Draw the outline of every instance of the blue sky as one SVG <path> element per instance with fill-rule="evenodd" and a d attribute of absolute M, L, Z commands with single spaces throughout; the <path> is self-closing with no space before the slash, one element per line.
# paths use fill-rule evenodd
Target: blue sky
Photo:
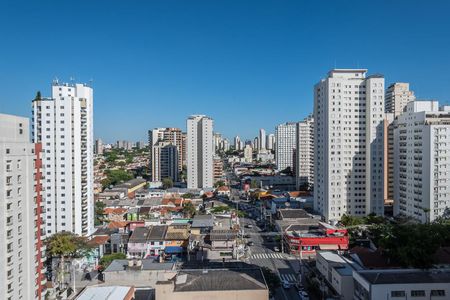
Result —
<path fill-rule="evenodd" d="M 147 129 L 162 126 L 185 127 L 186 116 L 195 113 L 207 114 L 215 119 L 215 129 L 229 137 L 238 134 L 246 138 L 256 137 L 259 127 L 271 133 L 277 123 L 300 120 L 313 109 L 312 87 L 332 68 L 368 68 L 370 73 L 384 73 L 387 83 L 407 80 L 420 98 L 436 98 L 442 103 L 450 101 L 450 1 L 300 1 L 228 0 L 188 1 L 184 0 L 138 1 L 45 1 L 0 0 L 0 112 L 30 116 L 30 102 L 38 89 L 48 96 L 52 79 L 68 80 L 72 75 L 77 81 L 86 82 L 93 78 L 95 105 L 95 135 L 109 141 L 118 139 L 145 140 Z"/>

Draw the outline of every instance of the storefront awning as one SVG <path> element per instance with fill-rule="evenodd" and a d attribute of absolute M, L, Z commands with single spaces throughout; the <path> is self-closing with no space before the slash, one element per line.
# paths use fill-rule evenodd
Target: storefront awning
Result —
<path fill-rule="evenodd" d="M 339 248 L 339 246 L 335 244 L 323 244 L 319 245 L 320 249 L 323 250 L 338 250 Z"/>
<path fill-rule="evenodd" d="M 184 252 L 183 247 L 175 246 L 167 246 L 169 247 L 165 247 L 164 252 L 167 254 L 177 254 L 182 253 Z"/>

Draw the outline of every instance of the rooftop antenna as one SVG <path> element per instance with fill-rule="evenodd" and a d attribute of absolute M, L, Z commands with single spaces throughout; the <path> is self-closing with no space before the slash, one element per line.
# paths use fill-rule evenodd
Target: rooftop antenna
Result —
<path fill-rule="evenodd" d="M 53 79 L 53 84 L 56 85 L 60 84 L 59 83 L 59 81 L 57 77 L 55 75 L 54 81 Z"/>

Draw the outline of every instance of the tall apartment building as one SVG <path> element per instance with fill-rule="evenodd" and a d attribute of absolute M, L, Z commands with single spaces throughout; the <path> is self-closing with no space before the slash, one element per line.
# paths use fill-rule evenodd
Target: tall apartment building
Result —
<path fill-rule="evenodd" d="M 274 150 L 275 148 L 275 136 L 274 134 L 270 134 L 267 136 L 266 145 L 266 149 L 269 150 Z"/>
<path fill-rule="evenodd" d="M 289 122 L 276 126 L 275 133 L 275 142 L 276 146 L 275 151 L 275 158 L 277 170 L 281 171 L 289 167 L 290 167 L 292 171 L 295 167 L 294 156 L 295 158 L 296 140 L 296 123 L 292 122 Z"/>
<path fill-rule="evenodd" d="M 297 123 L 297 127 L 296 129 L 297 133 L 296 144 L 296 168 L 295 166 L 296 174 L 296 180 L 297 188 L 302 190 L 307 189 L 312 189 L 314 184 L 314 119 L 312 115 L 307 117 L 303 120 Z"/>
<path fill-rule="evenodd" d="M 165 142 L 170 143 L 177 146 L 178 150 L 178 169 L 181 173 L 183 165 L 186 165 L 186 151 L 185 136 L 184 138 L 185 133 L 183 133 L 181 129 L 177 128 L 155 128 L 148 131 L 149 138 L 150 158 L 150 165 L 152 164 L 151 160 L 152 156 L 152 147 L 154 146 L 159 142 Z"/>
<path fill-rule="evenodd" d="M 409 83 L 403 83 L 397 82 L 399 83 L 394 83 L 389 86 L 386 91 L 385 100 L 385 113 L 394 113 L 394 118 L 402 114 L 406 106 L 410 101 L 414 101 L 415 97 L 414 92 L 409 90 Z"/>
<path fill-rule="evenodd" d="M 437 101 L 414 101 L 407 104 L 406 111 L 397 118 L 397 126 L 394 131 L 394 214 L 411 217 L 422 222 L 433 221 L 450 208 L 450 106 L 445 106 L 439 109 Z"/>
<path fill-rule="evenodd" d="M 384 211 L 383 159 L 384 151 L 384 132 L 383 128 L 384 116 L 384 79 L 380 74 L 366 77 L 367 69 L 334 69 L 329 72 L 327 77 L 314 86 L 314 135 L 315 163 L 314 176 L 314 208 L 323 215 L 326 220 L 338 220 L 345 214 L 357 216 L 362 216 L 372 213 L 383 215 Z"/>
<path fill-rule="evenodd" d="M 30 142 L 29 127 L 29 119 L 10 115 L 0 114 L 0 193 L 1 197 L 0 206 L 0 241 L 0 299 L 14 300 L 19 299 L 41 299 L 46 280 L 44 273 L 43 263 L 45 258 L 45 247 L 42 243 L 43 233 L 41 221 L 42 215 L 40 181 L 40 168 L 39 145 L 36 146 Z"/>
<path fill-rule="evenodd" d="M 213 159 L 213 169 L 214 173 L 213 178 L 214 183 L 219 182 L 217 181 L 223 180 L 224 173 L 223 170 L 223 163 L 222 159 L 218 156 L 214 156 Z"/>
<path fill-rule="evenodd" d="M 223 150 L 222 147 L 223 146 L 222 141 L 223 143 L 222 135 L 219 133 L 215 132 L 213 133 L 214 147 L 214 151 L 216 152 L 220 152 L 218 151 Z"/>
<path fill-rule="evenodd" d="M 253 149 L 251 145 L 246 145 L 244 148 L 244 161 L 247 163 L 252 163 L 253 159 Z"/>
<path fill-rule="evenodd" d="M 94 154 L 98 155 L 102 155 L 103 153 L 103 143 L 101 139 L 97 139 L 95 142 L 94 147 Z"/>
<path fill-rule="evenodd" d="M 213 119 L 204 115 L 192 115 L 187 120 L 187 188 L 208 188 L 213 187 L 213 157 L 214 153 L 213 140 Z"/>
<path fill-rule="evenodd" d="M 172 178 L 173 182 L 177 182 L 178 180 L 179 169 L 178 165 L 179 161 L 178 152 L 178 147 L 172 143 L 159 141 L 152 148 L 152 157 L 151 161 L 152 165 L 152 182 L 160 182 L 166 178 Z"/>
<path fill-rule="evenodd" d="M 44 179 L 42 183 L 46 217 L 45 222 L 46 233 L 50 235 L 58 232 L 65 231 L 73 232 L 80 235 L 90 235 L 94 229 L 93 166 L 93 88 L 83 84 L 60 84 L 55 80 L 52 85 L 52 98 L 46 98 L 37 97 L 32 101 L 33 129 L 33 142 L 42 144 L 43 155 L 42 155 Z"/>
<path fill-rule="evenodd" d="M 266 131 L 264 129 L 260 129 L 259 132 L 259 150 L 263 150 L 266 149 Z"/>
<path fill-rule="evenodd" d="M 242 150 L 242 145 L 241 140 L 239 136 L 235 136 L 234 141 L 234 149 L 237 150 Z"/>

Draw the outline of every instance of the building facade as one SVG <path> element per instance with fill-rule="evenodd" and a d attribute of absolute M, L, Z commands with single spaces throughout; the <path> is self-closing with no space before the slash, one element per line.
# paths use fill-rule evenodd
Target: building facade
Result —
<path fill-rule="evenodd" d="M 40 147 L 31 143 L 29 137 L 29 119 L 10 115 L 0 114 L 0 180 L 0 193 L 2 201 L 0 201 L 0 235 L 2 239 L 0 246 L 0 299 L 41 299 L 46 280 L 44 274 L 43 264 L 45 255 L 45 247 L 42 243 L 45 233 L 42 229 L 41 219 L 42 217 L 40 181 Z"/>
<path fill-rule="evenodd" d="M 315 144 L 314 171 L 314 209 L 322 214 L 327 221 L 337 221 L 344 215 L 363 216 L 372 213 L 384 215 L 384 186 L 383 181 L 384 159 L 384 78 L 378 75 L 366 77 L 367 69 L 334 69 L 329 72 L 327 77 L 314 86 L 314 140 Z"/>
<path fill-rule="evenodd" d="M 246 145 L 244 148 L 244 161 L 247 163 L 252 163 L 253 159 L 253 149 L 250 145 Z"/>
<path fill-rule="evenodd" d="M 183 133 L 181 129 L 177 128 L 155 128 L 148 131 L 149 138 L 150 158 L 150 165 L 152 165 L 151 160 L 153 156 L 151 152 L 154 146 L 159 142 L 163 142 L 170 143 L 177 146 L 178 158 L 178 171 L 181 172 L 184 165 L 186 165 L 186 151 L 185 136 L 184 138 L 185 133 Z"/>
<path fill-rule="evenodd" d="M 267 136 L 266 145 L 266 149 L 269 150 L 274 150 L 275 148 L 275 136 L 274 134 L 270 134 L 268 135 Z"/>
<path fill-rule="evenodd" d="M 402 83 L 394 83 L 389 86 L 386 91 L 385 100 L 385 113 L 394 113 L 394 118 L 402 114 L 406 106 L 410 101 L 414 101 L 415 97 L 414 92 L 409 90 L 409 83 Z"/>
<path fill-rule="evenodd" d="M 213 119 L 204 115 L 192 115 L 187 120 L 187 184 L 188 188 L 208 188 L 213 187 L 213 177 L 214 173 L 213 168 L 213 158 L 214 154 L 213 139 Z"/>
<path fill-rule="evenodd" d="M 46 217 L 46 233 L 50 235 L 62 231 L 67 231 L 82 235 L 90 235 L 94 229 L 93 166 L 93 88 L 83 84 L 60 84 L 55 80 L 52 85 L 52 98 L 46 98 L 37 97 L 32 101 L 33 129 L 33 142 L 42 144 L 43 173 L 45 178 L 42 183 Z"/>
<path fill-rule="evenodd" d="M 297 123 L 296 157 L 295 168 L 296 172 L 297 188 L 303 190 L 307 189 L 310 190 L 313 188 L 314 182 L 314 120 L 312 116 L 308 116 L 302 121 Z"/>
<path fill-rule="evenodd" d="M 152 148 L 152 157 L 151 161 L 152 165 L 152 182 L 160 182 L 166 178 L 170 178 L 174 182 L 178 182 L 179 169 L 178 162 L 179 164 L 178 148 L 176 145 L 166 142 L 157 142 Z"/>
<path fill-rule="evenodd" d="M 450 209 L 450 106 L 438 108 L 438 101 L 414 101 L 407 104 L 406 111 L 398 117 L 396 127 L 394 131 L 394 214 L 411 217 L 423 223 L 433 221 L 445 212 Z"/>
<path fill-rule="evenodd" d="M 259 132 L 259 150 L 263 150 L 266 149 L 266 131 L 264 129 L 260 129 Z"/>
<path fill-rule="evenodd" d="M 276 126 L 275 133 L 275 145 L 276 143 L 275 152 L 275 159 L 278 172 L 290 167 L 292 171 L 295 167 L 294 159 L 296 146 L 296 123 L 292 122 L 289 122 Z"/>

